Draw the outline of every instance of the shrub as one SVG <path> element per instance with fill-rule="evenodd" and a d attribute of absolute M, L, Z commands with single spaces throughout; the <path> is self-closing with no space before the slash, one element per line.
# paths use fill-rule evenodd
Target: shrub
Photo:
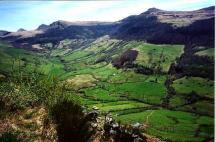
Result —
<path fill-rule="evenodd" d="M 74 100 L 70 99 L 67 98 L 69 97 L 62 97 L 58 99 L 57 103 L 52 106 L 50 110 L 50 113 L 53 119 L 56 124 L 56 128 L 59 142 L 69 142 L 73 141 L 78 142 L 84 142 L 88 141 L 91 135 L 92 135 L 92 131 L 90 129 L 90 120 L 88 119 L 87 118 L 83 112 L 82 108 L 79 104 L 74 102 Z"/>

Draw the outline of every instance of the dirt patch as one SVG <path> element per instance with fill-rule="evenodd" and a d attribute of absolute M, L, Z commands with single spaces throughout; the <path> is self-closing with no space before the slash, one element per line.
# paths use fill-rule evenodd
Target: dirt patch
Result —
<path fill-rule="evenodd" d="M 153 136 L 146 134 L 143 135 L 146 137 L 146 141 L 149 142 L 165 142 Z"/>
<path fill-rule="evenodd" d="M 76 76 L 72 78 L 67 80 L 66 83 L 66 87 L 67 89 L 78 90 L 82 88 L 95 86 L 97 84 L 94 84 L 98 81 L 91 75 L 87 74 L 82 74 L 84 75 L 76 75 Z"/>

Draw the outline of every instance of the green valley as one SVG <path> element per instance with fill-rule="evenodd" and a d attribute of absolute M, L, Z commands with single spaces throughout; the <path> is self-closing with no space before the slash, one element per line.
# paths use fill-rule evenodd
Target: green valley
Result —
<path fill-rule="evenodd" d="M 76 49 L 70 48 L 70 45 L 77 45 L 78 41 L 69 39 L 61 41 L 60 44 L 50 45 L 49 50 L 36 51 L 29 51 L 22 49 L 14 48 L 10 45 L 5 43 L 0 45 L 0 65 L 0 73 L 7 78 L 13 73 L 21 73 L 24 75 L 32 74 L 36 72 L 43 75 L 53 76 L 57 78 L 63 83 L 65 83 L 65 88 L 70 94 L 79 96 L 82 105 L 87 108 L 98 107 L 103 115 L 110 112 L 113 114 L 115 119 L 123 124 L 133 124 L 137 122 L 143 125 L 143 129 L 145 133 L 155 136 L 168 141 L 203 141 L 209 138 L 213 135 L 213 112 L 211 99 L 213 99 L 213 81 L 199 77 L 185 77 L 177 79 L 171 84 L 176 93 L 172 95 L 166 83 L 170 75 L 168 74 L 171 64 L 176 63 L 178 58 L 183 54 L 184 45 L 169 45 L 165 44 L 161 45 L 150 44 L 140 41 L 125 41 L 114 39 L 110 39 L 107 37 L 103 37 L 96 40 L 87 42 Z M 112 62 L 121 57 L 127 50 L 134 50 L 138 52 L 137 58 L 132 62 L 137 66 L 133 67 L 127 67 L 117 68 L 113 66 Z M 140 66 L 149 68 L 155 72 L 150 74 L 138 73 L 136 69 Z M 194 90 L 197 95 L 204 97 L 205 100 L 192 100 L 192 94 Z M 163 105 L 169 95 L 171 96 L 167 105 Z"/>

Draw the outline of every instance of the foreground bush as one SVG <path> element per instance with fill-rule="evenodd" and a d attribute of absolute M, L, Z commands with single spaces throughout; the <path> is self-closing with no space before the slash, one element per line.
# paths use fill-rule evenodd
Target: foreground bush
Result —
<path fill-rule="evenodd" d="M 78 104 L 73 101 L 75 100 L 71 100 L 67 98 L 61 98 L 51 109 L 51 114 L 55 123 L 56 123 L 58 139 L 59 142 L 73 142 L 71 141 L 78 142 L 84 142 L 88 141 L 92 134 L 92 132 L 90 129 L 90 121 L 85 115 L 83 112 L 82 107 Z"/>

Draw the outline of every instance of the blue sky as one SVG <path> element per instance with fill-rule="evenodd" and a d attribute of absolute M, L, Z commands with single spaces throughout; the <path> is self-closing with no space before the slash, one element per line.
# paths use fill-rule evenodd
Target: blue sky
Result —
<path fill-rule="evenodd" d="M 193 10 L 210 6 L 214 5 L 213 0 L 151 0 L 118 0 L 112 1 L 108 0 L 104 1 L 100 1 L 95 1 L 0 1 L 0 18 L 1 16 L 0 29 L 3 30 L 16 31 L 17 29 L 22 28 L 29 30 L 32 30 L 36 28 L 41 24 L 49 24 L 53 22 L 58 20 L 75 21 L 117 21 L 126 17 L 130 15 L 134 15 L 139 14 L 145 11 L 149 8 L 154 7 L 161 9 L 168 10 Z"/>

